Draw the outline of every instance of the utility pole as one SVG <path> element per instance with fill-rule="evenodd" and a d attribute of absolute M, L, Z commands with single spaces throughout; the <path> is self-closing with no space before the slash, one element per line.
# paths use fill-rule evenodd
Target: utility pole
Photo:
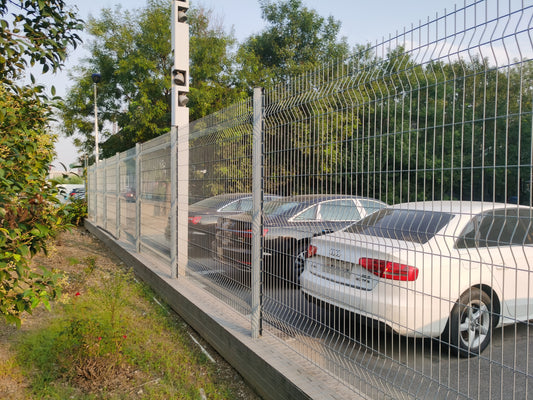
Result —
<path fill-rule="evenodd" d="M 189 6 L 189 0 L 172 0 L 171 24 L 172 32 L 171 44 L 174 64 L 171 71 L 172 91 L 171 98 L 172 102 L 171 111 L 171 216 L 171 236 L 170 240 L 171 258 L 171 277 L 176 277 L 184 274 L 188 258 L 188 167 L 189 155 L 188 151 L 189 141 L 189 110 L 186 106 L 188 102 L 189 82 L 189 26 L 187 22 L 187 13 Z"/>
<path fill-rule="evenodd" d="M 99 161 L 99 142 L 98 119 L 97 96 L 97 85 L 101 80 L 101 75 L 98 73 L 93 73 L 91 77 L 92 77 L 94 89 L 94 112 L 95 116 L 94 121 L 95 148 L 95 164 L 98 165 Z"/>

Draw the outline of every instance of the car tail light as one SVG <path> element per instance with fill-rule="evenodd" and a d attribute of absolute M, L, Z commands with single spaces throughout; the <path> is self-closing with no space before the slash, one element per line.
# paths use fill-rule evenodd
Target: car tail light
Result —
<path fill-rule="evenodd" d="M 237 230 L 236 235 L 246 238 L 251 238 L 252 236 L 252 230 L 247 230 L 243 231 L 238 231 Z M 263 236 L 267 236 L 266 235 L 269 229 L 265 228 L 263 230 Z"/>
<path fill-rule="evenodd" d="M 414 281 L 417 279 L 419 271 L 416 267 L 389 261 L 370 258 L 360 258 L 359 263 L 361 266 L 374 274 L 382 278 L 403 281 Z"/>
<path fill-rule="evenodd" d="M 193 224 L 194 225 L 198 224 L 198 222 L 199 224 L 202 218 L 201 216 L 195 216 L 193 217 L 188 217 L 189 222 Z"/>
<path fill-rule="evenodd" d="M 317 247 L 313 245 L 309 245 L 306 257 L 309 258 L 314 257 L 317 253 Z"/>

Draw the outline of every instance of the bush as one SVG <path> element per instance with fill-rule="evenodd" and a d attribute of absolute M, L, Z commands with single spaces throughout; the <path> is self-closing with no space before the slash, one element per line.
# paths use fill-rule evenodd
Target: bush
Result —
<path fill-rule="evenodd" d="M 20 324 L 20 317 L 23 312 L 29 312 L 42 302 L 49 308 L 48 302 L 58 294 L 55 284 L 57 276 L 45 270 L 39 273 L 31 270 L 28 264 L 28 259 L 40 251 L 46 252 L 48 239 L 53 236 L 62 228 L 63 222 L 57 215 L 56 187 L 47 181 L 48 168 L 54 156 L 54 137 L 47 133 L 46 129 L 50 113 L 49 109 L 35 93 L 33 89 L 23 87 L 15 94 L 0 85 L 0 264 L 0 314 L 4 316 L 8 322 Z"/>
<path fill-rule="evenodd" d="M 82 225 L 84 220 L 88 214 L 87 207 L 87 203 L 85 199 L 75 199 L 62 206 L 63 218 L 66 223 L 72 225 L 78 226 Z"/>
<path fill-rule="evenodd" d="M 40 64 L 43 73 L 60 70 L 68 53 L 68 48 L 82 42 L 77 32 L 83 30 L 82 23 L 67 7 L 64 0 L 40 0 L 14 1 L 0 0 L 0 46 L 2 50 L 0 66 L 0 314 L 9 322 L 20 324 L 20 317 L 22 313 L 31 311 L 42 302 L 49 308 L 49 300 L 57 296 L 56 275 L 44 270 L 40 274 L 30 269 L 28 259 L 41 250 L 46 252 L 47 241 L 62 227 L 62 220 L 58 217 L 56 203 L 57 189 L 45 180 L 54 154 L 54 136 L 47 131 L 52 114 L 52 106 L 41 85 L 36 85 L 34 77 L 30 74 L 32 86 L 21 86 L 20 83 L 28 65 Z M 52 87 L 52 95 L 56 90 Z"/>

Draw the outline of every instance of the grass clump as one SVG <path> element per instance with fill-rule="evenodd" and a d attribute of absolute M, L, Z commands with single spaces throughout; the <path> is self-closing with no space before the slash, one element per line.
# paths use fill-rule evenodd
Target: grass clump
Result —
<path fill-rule="evenodd" d="M 15 355 L 7 362 L 0 361 L 0 396 L 2 382 L 1 373 L 14 375 L 13 381 L 25 381 L 24 398 L 44 399 L 206 399 L 226 399 L 249 398 L 253 392 L 242 383 L 240 376 L 222 360 L 212 363 L 192 341 L 190 328 L 174 313 L 155 299 L 154 293 L 145 285 L 137 281 L 131 272 L 117 265 L 101 268 L 96 257 L 83 257 L 83 262 L 72 264 L 72 257 L 64 262 L 72 267 L 67 274 L 68 283 L 61 301 L 53 303 L 52 314 L 38 327 L 21 332 L 11 347 Z"/>

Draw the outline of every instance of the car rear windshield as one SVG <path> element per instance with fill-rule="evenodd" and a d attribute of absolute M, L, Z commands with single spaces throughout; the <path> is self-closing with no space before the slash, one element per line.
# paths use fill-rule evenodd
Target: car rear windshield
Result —
<path fill-rule="evenodd" d="M 430 240 L 438 232 L 453 218 L 453 214 L 443 212 L 416 210 L 393 209 L 385 208 L 371 215 L 352 225 L 345 230 L 348 232 L 407 241 L 423 244 Z"/>
<path fill-rule="evenodd" d="M 192 208 L 218 209 L 231 202 L 231 201 L 238 200 L 238 197 L 232 198 L 233 197 L 215 196 L 216 197 L 207 198 L 191 205 Z"/>
<path fill-rule="evenodd" d="M 291 215 L 299 211 L 305 207 L 305 204 L 297 202 L 288 201 L 280 200 L 275 200 L 277 201 L 272 201 L 264 205 L 264 214 L 270 216 Z"/>

